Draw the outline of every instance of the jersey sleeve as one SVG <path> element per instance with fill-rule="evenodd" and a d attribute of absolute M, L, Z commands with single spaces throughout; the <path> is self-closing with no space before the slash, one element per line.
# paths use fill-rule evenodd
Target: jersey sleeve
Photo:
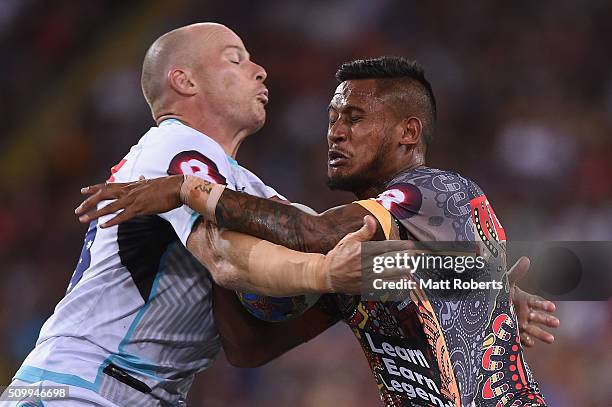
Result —
<path fill-rule="evenodd" d="M 382 229 L 387 240 L 391 239 L 392 223 L 392 217 L 389 211 L 385 208 L 378 202 L 375 200 L 370 199 L 366 200 L 362 200 L 353 202 L 353 203 L 361 206 L 369 212 L 379 223 Z"/>
<path fill-rule="evenodd" d="M 111 176 L 115 182 L 127 182 L 137 180 L 142 174 L 146 179 L 162 177 L 169 175 L 194 175 L 213 183 L 226 185 L 230 172 L 229 166 L 224 152 L 220 146 L 204 136 L 183 132 L 170 133 L 166 129 L 165 134 L 155 135 L 148 140 L 142 140 L 122 161 L 121 167 Z M 170 223 L 181 241 L 185 245 L 188 237 L 199 214 L 187 206 L 183 206 L 159 215 Z"/>
<path fill-rule="evenodd" d="M 408 183 L 397 183 L 389 187 L 375 198 L 356 201 L 354 203 L 359 205 L 371 213 L 379 222 L 385 235 L 386 239 L 400 239 L 399 232 L 397 225 L 399 224 L 405 227 L 408 224 L 412 225 L 414 219 L 418 219 L 417 215 L 421 214 L 422 198 L 421 191 L 415 185 Z"/>
<path fill-rule="evenodd" d="M 250 194 L 261 197 L 270 199 L 274 199 L 282 201 L 289 202 L 284 196 L 279 193 L 273 188 L 264 183 L 262 180 L 249 170 L 241 166 L 240 165 L 240 169 L 245 176 L 246 180 L 249 184 L 248 190 Z"/>

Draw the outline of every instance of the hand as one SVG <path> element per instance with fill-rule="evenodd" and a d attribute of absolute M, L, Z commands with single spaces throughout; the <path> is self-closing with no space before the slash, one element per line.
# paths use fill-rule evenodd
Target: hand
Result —
<path fill-rule="evenodd" d="M 377 224 L 373 217 L 369 215 L 364 217 L 364 225 L 358 230 L 348 234 L 325 256 L 324 273 L 324 292 L 330 292 L 348 294 L 359 294 L 363 293 L 370 276 L 363 269 L 363 265 L 368 263 L 362 259 L 362 243 L 370 240 L 375 235 Z M 388 241 L 381 245 L 379 252 L 368 253 L 369 256 L 377 256 L 408 249 L 412 244 L 407 241 Z M 403 278 L 407 278 L 410 274 L 410 270 L 393 269 L 385 271 L 384 277 L 385 281 L 397 280 Z"/>
<path fill-rule="evenodd" d="M 530 260 L 526 257 L 521 257 L 509 271 L 509 275 L 510 291 L 513 303 L 518 319 L 521 344 L 526 347 L 532 347 L 535 343 L 534 338 L 549 344 L 553 343 L 555 339 L 553 335 L 542 328 L 557 328 L 560 323 L 559 319 L 552 315 L 556 308 L 555 304 L 536 295 L 530 294 L 522 290 L 516 286 L 516 282 L 523 278 L 530 266 Z"/>
<path fill-rule="evenodd" d="M 127 183 L 107 183 L 90 186 L 81 189 L 81 193 L 85 195 L 91 195 L 75 209 L 75 214 L 78 215 L 80 223 L 87 223 L 102 216 L 117 212 L 119 210 L 123 211 L 99 227 L 103 228 L 110 227 L 126 221 L 137 216 L 163 213 L 181 206 L 180 191 L 183 180 L 183 175 L 176 175 L 147 180 L 142 177 L 138 181 Z M 96 209 L 99 202 L 116 198 L 116 200 L 100 209 Z"/>

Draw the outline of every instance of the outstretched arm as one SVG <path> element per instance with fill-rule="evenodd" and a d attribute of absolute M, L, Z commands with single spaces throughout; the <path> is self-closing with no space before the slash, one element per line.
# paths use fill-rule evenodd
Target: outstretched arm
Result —
<path fill-rule="evenodd" d="M 152 180 L 144 180 L 127 184 L 102 184 L 82 189 L 84 193 L 93 194 L 74 211 L 82 222 L 124 209 L 119 215 L 100 226 L 105 227 L 115 225 L 135 216 L 149 214 L 162 213 L 186 204 L 203 215 L 206 219 L 231 230 L 248 234 L 298 251 L 325 253 L 332 249 L 346 234 L 357 230 L 362 224 L 362 219 L 371 213 L 359 204 L 343 205 L 329 210 L 319 215 L 312 215 L 304 212 L 297 208 L 272 200 L 261 198 L 227 189 L 194 176 L 171 176 Z M 383 230 L 383 225 L 378 224 L 374 240 L 383 240 L 388 232 Z M 117 198 L 115 202 L 96 210 L 97 203 L 103 200 Z"/>
<path fill-rule="evenodd" d="M 374 235 L 375 221 L 371 216 L 365 216 L 363 225 L 358 231 L 348 234 L 326 255 L 315 253 L 303 253 L 248 235 L 220 229 L 206 221 L 198 221 L 187 241 L 187 247 L 196 258 L 208 268 L 215 282 L 227 288 L 258 293 L 273 296 L 288 296 L 309 293 L 333 293 L 360 294 L 363 282 L 362 263 L 361 243 L 370 239 Z M 382 255 L 387 250 L 401 250 L 407 248 L 406 242 L 392 242 L 373 255 Z M 406 272 L 398 269 L 386 271 L 385 278 L 390 279 L 405 277 Z"/>
<path fill-rule="evenodd" d="M 123 184 L 100 184 L 81 189 L 82 193 L 90 195 L 75 211 L 80 221 L 86 223 L 95 218 L 122 210 L 118 215 L 100 227 L 106 227 L 118 224 L 135 216 L 160 213 L 179 207 L 185 202 L 207 215 L 209 219 L 229 228 L 280 244 L 295 250 L 324 253 L 328 251 L 347 233 L 357 230 L 361 224 L 361 218 L 371 212 L 356 203 L 331 209 L 319 215 L 309 215 L 293 207 L 276 202 L 224 189 L 214 200 L 209 200 L 213 185 L 195 178 L 196 183 L 183 183 L 183 176 L 172 176 Z M 521 329 L 521 339 L 525 346 L 533 346 L 535 338 L 547 343 L 554 341 L 554 337 L 544 330 L 548 328 L 556 328 L 560 321 L 551 314 L 556 310 L 553 303 L 523 291 L 518 288 L 512 290 L 512 297 L 516 308 Z M 513 267 L 509 275 L 511 283 L 518 281 L 529 267 L 523 263 L 520 268 Z M 374 240 L 381 240 L 390 233 L 390 225 L 382 225 L 379 221 Z M 107 199 L 118 199 L 102 209 L 96 209 L 97 203 Z"/>
<path fill-rule="evenodd" d="M 366 209 L 357 204 L 342 205 L 328 210 L 318 215 L 313 215 L 280 203 L 225 189 L 215 209 L 215 220 L 217 224 L 228 229 L 256 236 L 293 249 L 308 252 L 326 253 L 338 243 L 345 234 L 357 230 L 361 225 L 363 217 L 370 214 Z M 375 240 L 384 240 L 384 235 L 381 226 L 377 223 L 377 231 Z"/>

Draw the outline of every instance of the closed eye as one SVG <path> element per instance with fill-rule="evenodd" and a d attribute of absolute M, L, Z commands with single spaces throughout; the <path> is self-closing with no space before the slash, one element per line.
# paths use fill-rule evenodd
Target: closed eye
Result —
<path fill-rule="evenodd" d="M 331 126 L 338 120 L 338 116 L 337 112 L 330 107 L 328 109 L 328 121 L 330 126 Z"/>

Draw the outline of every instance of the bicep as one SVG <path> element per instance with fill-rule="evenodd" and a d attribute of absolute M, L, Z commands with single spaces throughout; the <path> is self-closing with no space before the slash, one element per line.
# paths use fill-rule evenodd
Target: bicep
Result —
<path fill-rule="evenodd" d="M 309 237 L 306 241 L 305 251 L 328 253 L 344 236 L 359 229 L 363 224 L 363 220 L 366 215 L 373 215 L 377 223 L 377 230 L 372 240 L 384 240 L 388 237 L 383 224 L 379 216 L 367 208 L 357 203 L 351 203 L 351 204 L 339 206 L 328 210 L 317 216 L 312 216 L 303 222 L 305 225 L 304 229 L 308 231 Z"/>

